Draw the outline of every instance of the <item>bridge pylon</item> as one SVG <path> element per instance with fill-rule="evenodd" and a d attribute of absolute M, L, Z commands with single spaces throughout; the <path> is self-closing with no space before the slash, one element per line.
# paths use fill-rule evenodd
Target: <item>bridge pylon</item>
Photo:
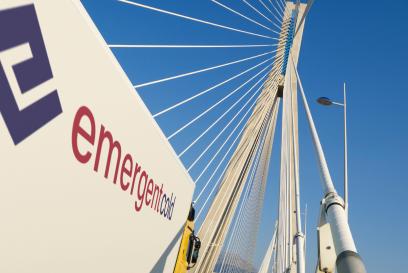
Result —
<path fill-rule="evenodd" d="M 230 161 L 218 190 L 198 233 L 202 244 L 199 261 L 190 272 L 205 273 L 213 273 L 237 207 L 251 168 L 255 160 L 256 152 L 259 148 L 262 148 L 261 158 L 265 159 L 262 167 L 264 170 L 261 183 L 265 186 L 268 173 L 269 162 L 273 141 L 278 111 L 281 99 L 285 84 L 295 85 L 291 90 L 296 90 L 296 79 L 294 76 L 290 81 L 285 75 L 290 66 L 288 66 L 290 49 L 293 45 L 292 56 L 297 62 L 299 54 L 303 25 L 294 38 L 294 32 L 296 24 L 295 20 L 300 21 L 306 5 L 286 2 L 279 41 L 274 63 L 257 101 L 252 114 L 248 120 L 238 145 Z M 296 228 L 294 225 L 291 236 L 294 241 Z"/>

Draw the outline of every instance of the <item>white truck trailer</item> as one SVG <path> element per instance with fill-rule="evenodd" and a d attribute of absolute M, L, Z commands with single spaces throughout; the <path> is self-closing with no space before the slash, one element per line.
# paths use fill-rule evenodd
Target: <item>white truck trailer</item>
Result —
<path fill-rule="evenodd" d="M 194 186 L 192 180 L 100 34 L 79 0 L 1 0 L 0 5 L 0 220 L 0 272 L 5 273 L 74 273 L 118 273 L 173 272 L 184 226 L 191 205 Z"/>

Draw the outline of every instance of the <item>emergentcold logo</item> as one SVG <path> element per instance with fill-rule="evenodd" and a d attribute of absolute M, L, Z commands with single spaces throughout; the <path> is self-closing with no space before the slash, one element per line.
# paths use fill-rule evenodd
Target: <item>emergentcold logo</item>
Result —
<path fill-rule="evenodd" d="M 53 78 L 52 72 L 34 5 L 28 5 L 0 11 L 0 112 L 3 118 L 14 143 L 16 145 L 35 132 L 62 112 L 60 101 L 56 89 L 31 104 L 23 107 L 18 101 L 25 96 L 35 88 L 42 85 Z"/>

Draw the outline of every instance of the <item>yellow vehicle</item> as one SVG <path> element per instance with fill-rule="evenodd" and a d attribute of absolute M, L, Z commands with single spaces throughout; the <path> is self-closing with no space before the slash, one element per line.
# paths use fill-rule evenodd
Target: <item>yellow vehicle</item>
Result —
<path fill-rule="evenodd" d="M 201 243 L 198 237 L 194 233 L 194 228 L 195 210 L 192 205 L 184 228 L 184 229 L 180 246 L 175 267 L 174 273 L 186 273 L 190 269 L 194 267 L 197 261 L 200 247 L 201 247 Z"/>

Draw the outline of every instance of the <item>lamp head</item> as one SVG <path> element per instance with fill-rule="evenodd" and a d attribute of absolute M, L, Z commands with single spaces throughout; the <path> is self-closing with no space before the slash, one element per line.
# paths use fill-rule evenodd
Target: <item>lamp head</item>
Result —
<path fill-rule="evenodd" d="M 321 97 L 317 99 L 317 102 L 322 105 L 327 106 L 329 106 L 333 104 L 333 103 L 329 98 L 325 97 Z"/>

